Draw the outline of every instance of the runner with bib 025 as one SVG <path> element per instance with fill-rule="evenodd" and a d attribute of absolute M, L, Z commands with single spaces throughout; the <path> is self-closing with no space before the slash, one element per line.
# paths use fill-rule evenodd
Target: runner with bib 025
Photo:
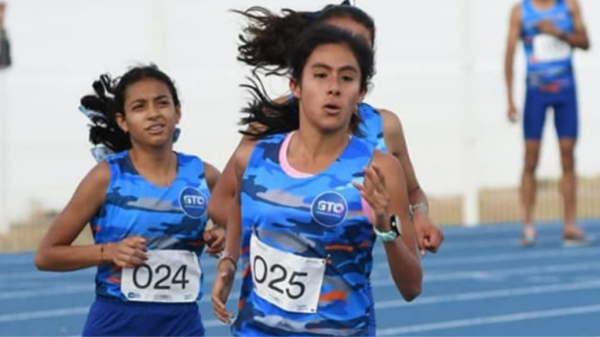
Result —
<path fill-rule="evenodd" d="M 364 336 L 369 333 L 372 302 L 368 285 L 373 263 L 372 250 L 377 237 L 383 242 L 392 278 L 397 288 L 405 299 L 411 300 L 420 294 L 422 283 L 422 270 L 417 250 L 414 228 L 410 222 L 408 196 L 401 165 L 393 156 L 383 153 L 353 134 L 359 132 L 358 106 L 366 94 L 369 81 L 373 73 L 374 53 L 365 40 L 347 31 L 328 25 L 316 25 L 305 32 L 290 55 L 291 75 L 289 83 L 294 99 L 279 103 L 269 99 L 258 80 L 247 86 L 256 98 L 244 111 L 249 114 L 243 120 L 246 125 L 258 120 L 266 127 L 253 131 L 244 131 L 258 141 L 242 143 L 232 157 L 239 187 L 228 218 L 226 248 L 220 261 L 212 295 L 213 309 L 217 317 L 224 322 L 231 323 L 233 315 L 226 307 L 239 257 L 242 261 L 243 274 L 238 315 L 231 328 L 234 336 L 302 336 L 311 335 Z"/>

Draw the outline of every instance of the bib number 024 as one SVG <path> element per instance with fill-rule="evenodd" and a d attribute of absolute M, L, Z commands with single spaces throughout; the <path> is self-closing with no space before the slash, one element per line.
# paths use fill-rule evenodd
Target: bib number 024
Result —
<path fill-rule="evenodd" d="M 133 284 L 139 289 L 146 289 L 152 286 L 155 289 L 170 290 L 172 286 L 181 285 L 181 289 L 185 291 L 186 285 L 190 282 L 186 277 L 187 266 L 185 265 L 180 266 L 171 279 L 171 266 L 163 264 L 157 266 L 154 270 L 146 264 L 144 264 L 134 269 L 133 274 Z M 145 278 L 145 281 L 140 279 Z"/>
<path fill-rule="evenodd" d="M 194 302 L 198 296 L 200 289 L 200 285 L 201 271 L 196 254 L 190 251 L 172 250 L 155 250 L 148 252 L 148 259 L 145 264 L 134 268 L 124 268 L 122 272 L 121 289 L 124 296 L 130 301 L 175 303 L 182 302 Z"/>

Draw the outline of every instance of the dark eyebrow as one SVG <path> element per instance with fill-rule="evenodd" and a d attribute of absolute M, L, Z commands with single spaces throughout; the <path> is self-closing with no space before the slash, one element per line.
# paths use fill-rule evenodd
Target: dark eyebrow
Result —
<path fill-rule="evenodd" d="M 160 95 L 156 97 L 152 100 L 158 101 L 156 100 L 169 99 L 169 96 L 167 95 Z"/>
<path fill-rule="evenodd" d="M 129 104 L 131 106 L 138 103 L 145 104 L 148 100 L 144 98 L 140 98 L 133 101 Z M 152 99 L 153 101 L 157 101 L 165 99 L 169 99 L 169 96 L 167 95 L 160 95 L 153 98 Z"/>
<path fill-rule="evenodd" d="M 359 73 L 359 70 L 357 68 L 353 66 L 347 65 L 348 66 L 344 66 L 339 69 L 340 72 L 345 71 L 353 72 L 355 73 Z"/>
<path fill-rule="evenodd" d="M 331 70 L 334 69 L 330 66 L 326 64 L 322 63 L 316 63 L 312 65 L 311 68 L 323 68 L 327 70 Z"/>
<path fill-rule="evenodd" d="M 352 72 L 357 73 L 359 72 L 357 68 L 351 65 L 347 65 L 339 68 L 340 73 L 341 72 L 344 71 L 348 71 Z M 334 68 L 329 65 L 322 63 L 316 63 L 312 65 L 311 68 L 323 68 L 327 70 L 331 70 Z"/>
<path fill-rule="evenodd" d="M 139 103 L 143 103 L 142 104 L 146 102 L 148 100 L 141 98 L 139 99 L 137 99 L 133 101 L 128 105 L 131 106 L 132 106 Z"/>

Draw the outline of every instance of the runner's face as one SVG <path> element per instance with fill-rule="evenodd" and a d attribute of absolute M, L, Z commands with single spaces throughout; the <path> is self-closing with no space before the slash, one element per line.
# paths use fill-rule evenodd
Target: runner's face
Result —
<path fill-rule="evenodd" d="M 125 92 L 125 103 L 124 101 L 125 114 L 117 114 L 117 120 L 119 125 L 125 132 L 129 132 L 133 143 L 143 144 L 153 147 L 161 147 L 172 143 L 173 135 L 176 125 L 180 118 L 180 108 L 174 105 L 173 99 L 167 86 L 161 81 L 151 78 L 147 78 L 128 86 Z"/>
<path fill-rule="evenodd" d="M 357 60 L 349 46 L 342 44 L 326 44 L 316 47 L 309 57 L 303 69 L 300 83 L 292 79 L 290 83 L 291 91 L 300 102 L 300 125 L 310 125 L 325 133 L 334 133 L 340 131 L 348 132 L 350 122 L 352 114 L 356 112 L 358 104 L 364 99 L 365 91 L 361 90 L 361 71 Z"/>

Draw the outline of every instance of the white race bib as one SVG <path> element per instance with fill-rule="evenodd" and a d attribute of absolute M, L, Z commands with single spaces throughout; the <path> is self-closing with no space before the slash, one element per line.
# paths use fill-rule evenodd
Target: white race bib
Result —
<path fill-rule="evenodd" d="M 148 259 L 145 264 L 134 268 L 122 268 L 121 291 L 129 301 L 178 303 L 183 302 L 194 302 L 199 295 L 201 271 L 197 256 L 194 252 L 182 250 L 153 250 L 148 252 Z"/>
<path fill-rule="evenodd" d="M 272 248 L 259 240 L 256 236 L 252 235 L 250 246 L 251 266 L 254 288 L 256 292 L 260 297 L 286 311 L 300 313 L 316 313 L 326 266 L 326 260 L 317 258 L 306 258 Z"/>
<path fill-rule="evenodd" d="M 544 34 L 536 35 L 533 40 L 533 54 L 536 61 L 541 62 L 545 62 L 558 61 L 567 59 L 571 57 L 572 49 L 570 45 L 564 41 L 560 39 L 550 35 Z"/>

